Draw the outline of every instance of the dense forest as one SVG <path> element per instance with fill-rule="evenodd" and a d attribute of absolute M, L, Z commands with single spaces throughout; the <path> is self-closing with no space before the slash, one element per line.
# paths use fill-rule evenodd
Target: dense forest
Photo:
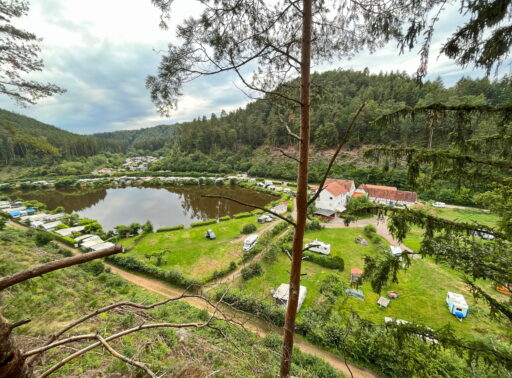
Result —
<path fill-rule="evenodd" d="M 0 160 L 4 164 L 18 164 L 35 166 L 60 160 L 91 156 L 104 152 L 121 152 L 125 149 L 122 144 L 116 141 L 96 138 L 89 136 L 80 135 L 65 131 L 53 126 L 45 124 L 34 119 L 15 113 L 0 109 Z"/>

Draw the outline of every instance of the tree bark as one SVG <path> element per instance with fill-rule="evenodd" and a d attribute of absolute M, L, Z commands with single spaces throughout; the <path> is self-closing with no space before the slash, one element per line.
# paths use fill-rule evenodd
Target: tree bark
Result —
<path fill-rule="evenodd" d="M 9 323 L 0 315 L 0 378 L 7 378 L 11 377 L 28 378 L 33 376 L 31 369 L 29 369 L 25 363 L 25 358 L 22 357 L 21 352 L 16 346 L 15 341 L 12 336 L 13 325 Z"/>
<path fill-rule="evenodd" d="M 280 377 L 288 377 L 290 373 L 291 359 L 292 355 L 296 317 L 299 295 L 302 257 L 303 253 L 303 241 L 307 216 L 308 201 L 307 196 L 310 128 L 310 72 L 311 50 L 312 16 L 312 0 L 303 0 L 303 20 L 301 45 L 301 87 L 300 91 L 301 113 L 301 124 L 297 186 L 297 198 L 296 202 L 297 212 L 297 217 L 293 245 L 293 251 L 290 275 L 290 283 L 289 298 L 286 312 L 281 362 Z"/>

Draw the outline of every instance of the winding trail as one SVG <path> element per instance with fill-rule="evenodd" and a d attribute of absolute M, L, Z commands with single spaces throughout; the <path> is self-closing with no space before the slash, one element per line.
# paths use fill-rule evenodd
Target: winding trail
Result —
<path fill-rule="evenodd" d="M 342 358 L 300 338 L 296 337 L 294 343 L 301 351 L 322 359 L 343 374 L 348 377 L 352 376 L 356 378 L 376 378 L 379 376 L 369 370 L 360 367 L 346 361 Z M 111 272 L 136 285 L 142 288 L 160 295 L 166 298 L 175 297 L 181 295 L 184 290 L 175 288 L 161 281 L 152 278 L 144 277 L 105 263 L 106 266 L 110 268 Z M 223 312 L 237 317 L 246 316 L 243 320 L 244 328 L 249 331 L 261 337 L 265 337 L 268 333 L 277 333 L 282 334 L 282 329 L 258 320 L 251 316 L 243 315 L 228 308 L 222 307 Z M 200 299 L 196 298 L 184 298 L 183 301 L 196 308 L 207 311 L 212 314 L 212 307 Z M 82 252 L 57 241 L 53 241 L 60 246 L 69 250 L 74 254 L 81 254 Z M 17 223 L 9 221 L 6 225 L 9 227 L 24 230 L 28 228 Z"/>

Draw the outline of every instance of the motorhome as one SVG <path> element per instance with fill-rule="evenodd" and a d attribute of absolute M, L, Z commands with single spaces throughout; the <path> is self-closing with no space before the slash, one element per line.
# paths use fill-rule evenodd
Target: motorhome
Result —
<path fill-rule="evenodd" d="M 330 253 L 330 244 L 325 243 L 317 240 L 314 241 L 306 245 L 306 249 L 310 251 L 319 253 L 325 255 L 329 255 Z"/>
<path fill-rule="evenodd" d="M 450 313 L 456 316 L 460 320 L 467 317 L 469 308 L 465 300 L 464 295 L 451 292 L 448 292 L 447 295 L 446 300 Z"/>
<path fill-rule="evenodd" d="M 248 251 L 252 249 L 257 242 L 257 241 L 259 237 L 257 234 L 251 234 L 246 238 L 244 242 L 243 251 Z"/>

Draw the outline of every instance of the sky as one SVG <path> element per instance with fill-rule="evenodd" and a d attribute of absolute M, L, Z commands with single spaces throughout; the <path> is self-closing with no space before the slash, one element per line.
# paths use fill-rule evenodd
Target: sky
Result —
<path fill-rule="evenodd" d="M 167 43 L 175 41 L 174 26 L 184 19 L 201 12 L 197 2 L 189 0 L 175 0 L 169 31 L 159 29 L 160 12 L 151 5 L 151 0 L 31 0 L 29 15 L 14 22 L 15 26 L 27 29 L 43 39 L 40 45 L 45 65 L 43 72 L 33 74 L 29 77 L 42 81 L 54 83 L 66 89 L 66 93 L 41 100 L 35 105 L 23 109 L 4 96 L 0 97 L 0 108 L 16 112 L 69 131 L 82 134 L 140 128 L 185 121 L 225 110 L 229 112 L 243 106 L 251 101 L 239 88 L 241 84 L 234 74 L 228 73 L 201 78 L 186 84 L 177 109 L 167 119 L 159 115 L 151 101 L 145 86 L 146 76 L 156 73 L 162 51 L 166 50 Z M 373 55 L 363 52 L 349 60 L 333 62 L 312 68 L 318 72 L 337 68 L 361 70 L 367 66 L 372 73 L 401 70 L 413 74 L 418 67 L 419 59 L 416 51 L 399 56 L 395 44 L 391 43 Z M 439 57 L 438 51 L 442 43 L 461 19 L 455 7 L 447 10 L 440 19 L 434 36 L 428 78 L 433 79 L 440 76 L 447 86 L 452 86 L 461 76 L 482 77 L 483 71 L 460 68 L 443 56 Z"/>

